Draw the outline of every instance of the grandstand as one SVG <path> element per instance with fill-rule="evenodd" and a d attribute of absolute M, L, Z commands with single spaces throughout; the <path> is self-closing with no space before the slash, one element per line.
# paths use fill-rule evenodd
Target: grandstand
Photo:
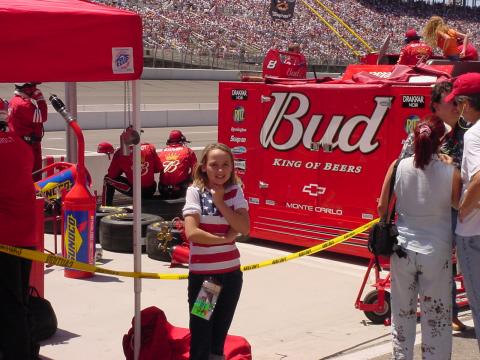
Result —
<path fill-rule="evenodd" d="M 366 45 L 378 50 L 387 34 L 392 34 L 390 52 L 399 52 L 402 45 L 405 30 L 412 27 L 420 31 L 430 15 L 439 15 L 445 18 L 450 25 L 462 32 L 472 34 L 472 41 L 478 48 L 480 36 L 479 24 L 480 7 L 466 8 L 457 4 L 476 6 L 475 0 L 450 1 L 432 0 L 428 1 L 400 0 L 297 0 L 294 18 L 290 21 L 272 20 L 268 12 L 269 0 L 245 0 L 241 1 L 221 0 L 95 0 L 99 2 L 138 12 L 142 17 L 144 25 L 144 46 L 148 55 L 155 58 L 155 66 L 175 63 L 198 67 L 221 68 L 249 68 L 261 64 L 263 56 L 270 47 L 284 49 L 291 40 L 300 43 L 310 64 L 346 64 L 357 61 L 359 55 L 369 51 Z M 347 30 L 340 22 L 348 24 L 354 31 Z M 338 34 L 327 27 L 327 22 Z M 345 43 L 352 44 L 350 49 Z"/>

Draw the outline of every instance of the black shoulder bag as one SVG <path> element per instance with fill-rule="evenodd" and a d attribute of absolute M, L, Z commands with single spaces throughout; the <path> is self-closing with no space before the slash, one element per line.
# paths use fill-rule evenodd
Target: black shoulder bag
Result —
<path fill-rule="evenodd" d="M 377 268 L 381 270 L 379 265 L 378 256 L 384 256 L 388 257 L 397 252 L 398 256 L 403 256 L 405 254 L 398 245 L 397 237 L 398 235 L 398 230 L 394 222 L 395 212 L 395 201 L 392 201 L 394 186 L 397 168 L 400 161 L 398 159 L 393 168 L 391 179 L 390 181 L 389 196 L 387 212 L 386 216 L 380 219 L 380 221 L 373 226 L 369 233 L 368 246 L 369 251 L 374 255 Z"/>

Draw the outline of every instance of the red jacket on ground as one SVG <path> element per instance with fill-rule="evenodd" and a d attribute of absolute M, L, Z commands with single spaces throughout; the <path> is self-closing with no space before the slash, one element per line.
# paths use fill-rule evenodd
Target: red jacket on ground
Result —
<path fill-rule="evenodd" d="M 415 65 L 419 62 L 425 62 L 432 57 L 433 53 L 432 48 L 426 44 L 417 40 L 412 41 L 402 48 L 398 62 L 398 64 L 407 65 Z"/>
<path fill-rule="evenodd" d="M 143 143 L 141 146 L 141 187 L 150 187 L 155 181 L 154 174 L 162 171 L 162 165 L 157 155 L 155 147 L 151 144 L 147 143 Z M 125 173 L 126 176 L 131 185 L 133 182 L 133 155 L 131 154 L 127 156 L 122 155 L 121 149 L 118 149 L 114 154 L 113 158 L 109 167 L 107 175 L 111 178 L 115 178 Z"/>
<path fill-rule="evenodd" d="M 193 174 L 194 168 L 197 162 L 197 158 L 193 150 L 182 144 L 171 144 L 160 151 L 158 155 L 163 166 L 163 170 L 160 177 L 160 183 L 163 185 L 175 185 L 181 183 L 190 178 Z"/>
<path fill-rule="evenodd" d="M 2 165 L 2 173 L 0 177 L 0 243 L 12 246 L 33 246 L 36 244 L 35 239 L 35 191 L 32 178 L 33 154 L 28 145 L 12 132 L 0 132 L 0 162 Z"/>

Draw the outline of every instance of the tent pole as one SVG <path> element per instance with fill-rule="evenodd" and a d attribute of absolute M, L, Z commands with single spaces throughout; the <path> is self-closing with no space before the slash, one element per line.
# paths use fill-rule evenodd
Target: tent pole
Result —
<path fill-rule="evenodd" d="M 133 229 L 134 235 L 134 272 L 141 272 L 141 257 L 142 253 L 141 234 L 141 158 L 140 150 L 141 144 L 134 145 L 133 162 L 133 213 L 134 225 Z M 140 352 L 141 326 L 140 312 L 141 306 L 141 278 L 134 278 L 135 307 L 134 336 L 134 359 L 138 360 Z M 140 103 L 140 85 L 139 80 L 131 80 L 132 88 L 132 92 L 133 128 L 141 134 Z"/>
<path fill-rule="evenodd" d="M 65 82 L 65 97 L 66 107 L 74 119 L 78 119 L 77 114 L 77 86 L 76 82 Z M 67 152 L 66 157 L 66 161 L 72 163 L 77 163 L 78 156 L 77 149 L 77 142 L 76 137 L 71 127 L 66 123 L 66 150 Z"/>

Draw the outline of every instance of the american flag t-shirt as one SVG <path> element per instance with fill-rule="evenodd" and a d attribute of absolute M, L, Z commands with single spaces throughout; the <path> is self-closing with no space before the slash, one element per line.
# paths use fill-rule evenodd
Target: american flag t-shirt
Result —
<path fill-rule="evenodd" d="M 189 266 L 192 273 L 221 273 L 233 271 L 240 267 L 240 254 L 234 242 L 217 245 L 198 244 L 191 242 L 190 247 L 190 262 Z M 222 236 L 226 235 L 230 227 L 226 220 L 215 206 L 213 202 L 212 195 L 209 190 L 200 191 L 200 189 L 192 186 L 188 188 L 186 198 L 186 203 L 183 210 L 183 217 L 193 214 L 200 214 L 200 223 L 199 228 L 203 230 L 218 236 Z M 248 209 L 248 205 L 244 197 L 242 189 L 237 185 L 231 185 L 225 191 L 224 198 L 225 204 L 234 210 L 242 208 Z"/>

